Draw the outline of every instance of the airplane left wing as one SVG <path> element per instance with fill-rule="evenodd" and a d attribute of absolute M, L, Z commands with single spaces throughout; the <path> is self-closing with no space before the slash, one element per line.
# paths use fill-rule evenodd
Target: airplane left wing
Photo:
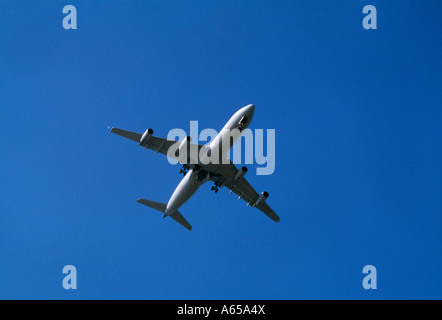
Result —
<path fill-rule="evenodd" d="M 233 163 L 229 160 L 230 164 L 210 164 L 204 167 L 209 171 L 215 174 L 211 178 L 213 181 L 218 182 L 225 186 L 245 201 L 250 205 L 257 208 L 265 214 L 275 222 L 281 221 L 279 217 L 270 207 L 265 201 L 261 201 L 257 206 L 256 204 L 260 198 L 260 196 L 245 178 L 246 177 L 242 177 L 235 181 L 235 177 L 238 171 L 239 171 Z"/>
<path fill-rule="evenodd" d="M 224 185 L 231 190 L 250 205 L 254 206 L 258 200 L 260 196 L 243 176 L 237 183 L 228 180 L 224 182 Z M 279 223 L 280 219 L 279 216 L 272 210 L 268 204 L 264 201 L 256 206 L 256 207 L 274 221 Z"/>

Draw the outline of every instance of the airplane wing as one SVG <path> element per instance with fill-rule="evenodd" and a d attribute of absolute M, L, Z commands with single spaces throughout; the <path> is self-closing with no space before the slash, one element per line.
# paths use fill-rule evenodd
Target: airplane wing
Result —
<path fill-rule="evenodd" d="M 180 161 L 180 159 L 173 152 L 168 154 L 169 149 L 175 144 L 180 143 L 180 141 L 170 140 L 154 136 L 151 136 L 148 141 L 140 144 L 141 137 L 142 139 L 142 134 L 121 129 L 112 127 L 110 130 L 111 132 L 137 142 L 141 146 L 152 150 L 156 153 L 160 153 L 165 155 L 168 157 L 174 158 L 175 160 Z M 197 144 L 198 148 L 198 152 L 202 146 Z"/>
<path fill-rule="evenodd" d="M 235 176 L 238 170 L 234 164 L 229 160 L 229 164 L 210 164 L 205 166 L 205 170 L 206 169 L 214 174 L 211 178 L 213 180 L 221 183 L 248 203 L 248 205 L 252 205 L 254 207 L 260 196 L 244 177 L 243 177 L 236 181 L 234 181 Z M 256 207 L 274 221 L 276 222 L 280 221 L 279 216 L 272 210 L 268 204 L 265 201 L 256 206 Z"/>
<path fill-rule="evenodd" d="M 178 141 L 170 140 L 153 136 L 152 136 L 146 144 L 141 146 L 155 151 L 166 155 L 169 148 Z M 112 127 L 110 131 L 116 134 L 124 137 L 134 141 L 140 143 L 141 138 L 142 134 Z"/>

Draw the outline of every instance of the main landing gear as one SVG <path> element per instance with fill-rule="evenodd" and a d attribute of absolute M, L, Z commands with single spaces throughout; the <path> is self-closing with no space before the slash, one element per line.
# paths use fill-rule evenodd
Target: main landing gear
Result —
<path fill-rule="evenodd" d="M 183 165 L 182 170 L 181 168 L 179 172 L 181 175 L 181 173 L 185 176 L 187 173 L 190 167 L 187 165 Z"/>
<path fill-rule="evenodd" d="M 210 189 L 216 193 L 218 192 L 219 188 L 220 186 L 221 188 L 222 183 L 218 182 L 216 182 L 215 181 L 214 186 L 210 187 L 212 188 Z"/>

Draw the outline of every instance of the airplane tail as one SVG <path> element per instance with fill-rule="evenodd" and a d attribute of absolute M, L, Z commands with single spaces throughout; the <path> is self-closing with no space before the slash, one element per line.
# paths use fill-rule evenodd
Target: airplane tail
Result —
<path fill-rule="evenodd" d="M 137 199 L 137 202 L 147 206 L 164 213 L 166 209 L 167 205 L 167 204 L 159 202 L 152 201 L 145 199 L 140 199 Z M 184 227 L 190 231 L 192 230 L 192 227 L 185 218 L 181 215 L 179 211 L 176 211 L 169 215 L 169 216 Z"/>

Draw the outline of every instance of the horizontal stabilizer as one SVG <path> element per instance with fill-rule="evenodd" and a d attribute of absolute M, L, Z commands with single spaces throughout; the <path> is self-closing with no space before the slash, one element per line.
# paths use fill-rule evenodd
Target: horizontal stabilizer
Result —
<path fill-rule="evenodd" d="M 152 201 L 145 199 L 137 199 L 137 203 L 138 202 L 152 208 L 164 213 L 166 209 L 167 205 L 168 204 Z"/>
<path fill-rule="evenodd" d="M 185 218 L 181 215 L 179 211 L 176 211 L 170 215 L 170 217 L 187 229 L 190 231 L 192 230 L 192 227 Z"/>
<path fill-rule="evenodd" d="M 164 213 L 166 209 L 167 205 L 168 204 L 148 200 L 146 199 L 137 199 L 137 202 L 145 205 L 159 211 Z M 186 219 L 181 215 L 179 211 L 175 211 L 175 212 L 169 215 L 169 216 L 184 227 L 190 231 L 192 230 L 192 227 Z"/>

